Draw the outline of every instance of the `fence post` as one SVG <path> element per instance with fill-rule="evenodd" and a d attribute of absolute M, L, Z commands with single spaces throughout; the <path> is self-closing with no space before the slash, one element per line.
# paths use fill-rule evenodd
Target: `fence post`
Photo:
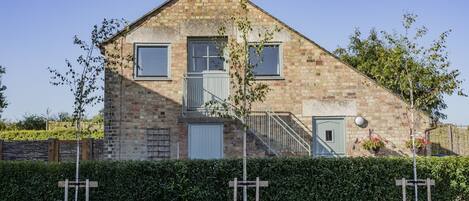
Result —
<path fill-rule="evenodd" d="M 82 140 L 82 148 L 81 150 L 82 160 L 93 160 L 92 154 L 93 152 L 93 139 L 91 138 L 87 138 Z"/>
<path fill-rule="evenodd" d="M 405 178 L 402 178 L 402 191 L 403 201 L 406 201 L 407 200 L 406 196 L 406 192 L 407 182 Z"/>
<path fill-rule="evenodd" d="M 54 138 L 50 138 L 48 141 L 48 161 L 51 162 L 58 162 L 59 160 L 59 144 L 58 140 Z"/>
<path fill-rule="evenodd" d="M 452 153 L 450 154 L 454 153 L 453 146 L 453 138 L 452 127 L 453 126 L 449 125 L 448 130 L 449 146 L 450 149 Z"/>
<path fill-rule="evenodd" d="M 258 201 L 259 201 L 260 197 L 259 193 L 260 189 L 259 190 L 260 186 L 260 181 L 259 177 L 256 177 L 256 196 L 255 200 Z"/>
<path fill-rule="evenodd" d="M 427 156 L 431 156 L 431 147 L 432 149 L 431 144 L 432 143 L 428 144 L 425 146 L 425 153 L 426 151 L 425 155 Z M 430 133 L 431 132 L 427 131 L 423 134 L 425 135 L 425 139 L 430 142 Z"/>
<path fill-rule="evenodd" d="M 89 193 L 90 183 L 89 179 L 86 179 L 85 184 L 85 201 L 89 201 Z"/>
<path fill-rule="evenodd" d="M 3 140 L 0 140 L 0 160 L 3 160 Z"/>
<path fill-rule="evenodd" d="M 64 201 L 68 201 L 68 195 L 69 185 L 69 181 L 67 178 L 65 181 L 65 185 L 64 188 L 65 186 L 64 191 Z"/>
<path fill-rule="evenodd" d="M 431 201 L 431 179 L 429 178 L 426 179 L 427 191 L 427 201 Z"/>

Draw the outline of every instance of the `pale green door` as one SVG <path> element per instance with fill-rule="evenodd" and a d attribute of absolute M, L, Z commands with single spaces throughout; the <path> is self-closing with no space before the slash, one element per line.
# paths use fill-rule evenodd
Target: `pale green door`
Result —
<path fill-rule="evenodd" d="M 194 159 L 219 159 L 223 158 L 223 124 L 189 124 L 188 127 L 189 154 L 189 158 Z"/>
<path fill-rule="evenodd" d="M 313 156 L 323 156 L 330 157 L 345 156 L 345 127 L 343 118 L 337 118 L 333 117 L 329 118 L 322 118 L 318 117 L 313 119 L 313 125 L 315 131 L 313 141 Z"/>

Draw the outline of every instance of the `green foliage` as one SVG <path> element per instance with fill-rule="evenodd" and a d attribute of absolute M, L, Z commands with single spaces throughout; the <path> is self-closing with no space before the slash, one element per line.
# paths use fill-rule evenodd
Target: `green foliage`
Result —
<path fill-rule="evenodd" d="M 83 52 L 83 54 L 77 57 L 75 63 L 68 60 L 66 60 L 65 70 L 56 69 L 49 67 L 48 69 L 51 75 L 50 79 L 50 83 L 55 86 L 64 86 L 68 88 L 74 97 L 73 104 L 73 110 L 72 117 L 77 126 L 78 130 L 81 130 L 80 124 L 84 117 L 85 111 L 88 106 L 94 106 L 102 101 L 103 99 L 102 91 L 103 87 L 105 65 L 107 62 L 104 56 L 99 50 L 102 43 L 116 34 L 121 28 L 125 27 L 126 23 L 124 19 L 104 19 L 100 25 L 95 25 L 93 27 L 89 41 L 82 40 L 77 36 L 74 37 L 73 44 L 80 48 Z"/>
<path fill-rule="evenodd" d="M 422 149 L 424 148 L 429 144 L 431 143 L 426 139 L 422 137 L 418 137 L 416 138 L 415 139 L 415 148 L 418 149 Z M 407 142 L 406 140 L 406 147 L 410 149 L 412 149 L 413 145 L 412 144 L 412 140 L 408 140 Z"/>
<path fill-rule="evenodd" d="M 54 118 L 54 120 L 64 122 L 72 122 L 73 120 L 72 114 L 71 116 L 68 112 L 60 112 L 58 113 L 56 118 Z"/>
<path fill-rule="evenodd" d="M 4 120 L 0 120 L 0 131 L 9 130 L 18 130 L 17 125 L 17 123 L 16 122 L 12 122 Z"/>
<path fill-rule="evenodd" d="M 365 150 L 372 151 L 376 151 L 384 147 L 385 147 L 385 143 L 381 140 L 373 139 L 365 139 L 362 145 Z"/>
<path fill-rule="evenodd" d="M 248 17 L 249 10 L 247 4 L 247 0 L 241 0 L 240 3 L 241 8 L 239 12 L 230 17 L 228 25 L 222 25 L 218 31 L 219 35 L 223 37 L 226 36 L 226 30 L 233 26 L 237 31 L 241 40 L 239 42 L 237 37 L 229 37 L 227 44 L 221 44 L 219 49 L 227 51 L 228 54 L 220 53 L 229 64 L 230 86 L 232 91 L 227 100 L 214 100 L 207 103 L 206 106 L 211 109 L 211 112 L 219 116 L 226 117 L 238 120 L 247 116 L 251 112 L 252 104 L 264 101 L 270 89 L 265 83 L 260 82 L 256 82 L 253 70 L 259 63 L 252 64 L 249 60 L 249 49 L 252 45 L 249 41 L 249 34 L 253 31 L 252 24 Z M 258 34 L 259 38 L 256 44 L 256 54 L 261 55 L 265 44 L 273 39 L 273 34 L 281 30 L 277 27 L 271 30 L 264 30 L 264 32 Z"/>
<path fill-rule="evenodd" d="M 90 122 L 97 124 L 103 124 L 104 122 L 104 109 L 101 109 L 97 115 L 93 116 L 90 120 Z"/>
<path fill-rule="evenodd" d="M 17 129 L 22 130 L 45 130 L 46 128 L 46 124 L 47 120 L 45 117 L 33 114 L 27 114 L 23 116 L 23 120 L 20 121 L 16 123 L 16 125 Z"/>
<path fill-rule="evenodd" d="M 2 84 L 2 79 L 1 81 L 2 76 L 6 73 L 6 69 L 0 65 L 0 116 L 3 111 L 8 105 L 8 102 L 6 100 L 5 91 L 7 88 L 6 86 Z"/>
<path fill-rule="evenodd" d="M 455 94 L 466 96 L 462 89 L 462 82 L 459 71 L 449 69 L 450 65 L 446 43 L 451 30 L 441 33 L 438 38 L 431 43 L 428 47 L 424 46 L 422 41 L 427 34 L 428 30 L 424 27 L 414 29 L 417 16 L 412 14 L 405 14 L 403 21 L 404 34 L 395 33 L 391 34 L 385 31 L 381 31 L 371 30 L 368 37 L 364 38 L 358 28 L 350 38 L 350 42 L 347 48 L 338 48 L 334 53 L 343 60 L 387 88 L 399 94 L 407 101 L 416 107 L 432 115 L 435 120 L 447 117 L 441 111 L 448 107 L 444 101 L 444 96 Z"/>
<path fill-rule="evenodd" d="M 412 177 L 411 160 L 403 158 L 349 158 L 329 159 L 325 158 L 311 159 L 307 158 L 287 159 L 278 159 L 254 159 L 248 161 L 250 169 L 250 180 L 258 176 L 263 180 L 269 181 L 269 187 L 260 189 L 261 199 L 265 201 L 302 201 L 307 200 L 330 201 L 346 200 L 361 201 L 401 201 L 401 187 L 395 186 L 395 179 Z M 95 201 L 112 201 L 195 200 L 202 201 L 231 200 L 233 189 L 228 187 L 228 182 L 241 174 L 241 160 L 226 160 L 212 161 L 194 160 L 192 161 L 162 161 L 158 162 L 142 161 L 117 162 L 101 161 L 84 162 L 81 166 L 82 178 L 88 178 L 99 182 L 99 187 L 91 190 L 91 199 Z M 0 201 L 22 201 L 59 200 L 63 198 L 63 189 L 57 187 L 57 181 L 74 178 L 74 164 L 68 163 L 14 162 L 0 162 Z M 418 160 L 418 167 L 421 178 L 431 178 L 436 181 L 436 185 L 432 190 L 433 200 L 469 200 L 469 158 L 455 157 L 447 158 L 423 158 Z M 421 188 L 420 200 L 426 200 L 426 190 Z M 254 190 L 250 188 L 249 195 L 251 199 L 254 195 Z M 409 198 L 412 193 L 412 188 L 408 188 Z"/>
<path fill-rule="evenodd" d="M 50 138 L 55 138 L 61 140 L 76 140 L 76 133 L 74 129 L 57 129 L 55 130 L 20 130 L 0 131 L 0 139 L 5 140 L 46 140 Z M 81 137 L 85 138 L 104 139 L 104 132 L 101 130 L 95 130 L 91 131 L 84 131 Z"/>

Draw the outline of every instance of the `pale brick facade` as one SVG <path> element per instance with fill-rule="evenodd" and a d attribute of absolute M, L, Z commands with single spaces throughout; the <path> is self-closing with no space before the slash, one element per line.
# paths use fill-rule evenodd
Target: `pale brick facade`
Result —
<path fill-rule="evenodd" d="M 105 49 L 125 57 L 134 54 L 134 43 L 160 43 L 169 44 L 171 65 L 169 80 L 134 80 L 133 62 L 125 62 L 124 68 L 119 65 L 108 68 L 106 72 L 105 91 L 105 130 L 107 149 L 107 157 L 111 159 L 122 159 L 146 160 L 148 155 L 146 129 L 155 129 L 162 128 L 169 129 L 170 134 L 169 147 L 161 147 L 161 151 L 168 151 L 170 158 L 188 158 L 188 142 L 187 125 L 191 122 L 203 122 L 224 121 L 204 118 L 182 118 L 183 75 L 187 72 L 188 61 L 187 42 L 189 37 L 201 37 L 218 36 L 217 30 L 221 23 L 227 21 L 228 17 L 239 8 L 237 0 L 172 0 L 140 19 L 123 32 L 104 45 Z M 407 105 L 397 96 L 337 59 L 321 47 L 252 4 L 249 4 L 249 18 L 254 24 L 254 31 L 250 40 L 256 41 L 256 31 L 266 27 L 280 26 L 282 30 L 275 34 L 273 41 L 280 43 L 282 63 L 282 79 L 262 80 L 272 88 L 265 103 L 256 108 L 270 107 L 274 111 L 288 111 L 300 119 L 304 125 L 314 130 L 312 121 L 314 116 L 344 116 L 347 156 L 367 155 L 356 142 L 368 135 L 370 128 L 391 142 L 387 145 L 390 154 L 402 155 L 409 152 L 404 143 L 408 138 L 408 128 L 405 116 Z M 224 158 L 241 157 L 242 136 L 238 127 L 232 122 L 224 122 Z M 253 136 L 250 136 L 248 153 L 253 156 L 264 156 L 265 152 Z M 419 115 L 419 131 L 428 128 L 430 119 L 425 115 Z M 368 122 L 367 128 L 360 128 L 353 123 L 356 116 L 363 116 Z M 229 31 L 227 37 L 236 37 L 236 32 Z"/>

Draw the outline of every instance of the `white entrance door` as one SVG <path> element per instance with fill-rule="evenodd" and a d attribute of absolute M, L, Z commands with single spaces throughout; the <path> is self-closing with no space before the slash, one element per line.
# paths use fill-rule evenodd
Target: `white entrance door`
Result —
<path fill-rule="evenodd" d="M 189 158 L 194 159 L 219 159 L 223 158 L 223 124 L 189 124 L 188 129 L 189 133 Z"/>

